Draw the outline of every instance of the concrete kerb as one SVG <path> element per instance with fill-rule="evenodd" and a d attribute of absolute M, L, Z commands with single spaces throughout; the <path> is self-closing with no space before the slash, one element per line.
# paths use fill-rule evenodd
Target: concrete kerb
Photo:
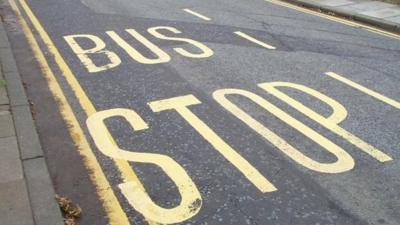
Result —
<path fill-rule="evenodd" d="M 7 46 L 7 40 L 8 42 L 6 35 L 5 36 L 5 31 L 3 26 L 0 26 L 0 48 L 3 48 Z"/>
<path fill-rule="evenodd" d="M 392 22 L 357 13 L 351 12 L 345 10 L 339 9 L 333 7 L 322 5 L 318 3 L 314 2 L 310 2 L 302 0 L 281 0 L 290 3 L 307 8 L 320 10 L 321 12 L 328 13 L 333 13 L 337 15 L 370 25 L 378 27 L 388 31 L 397 32 L 395 33 L 400 33 L 400 25 Z"/>
<path fill-rule="evenodd" d="M 0 38 L 1 42 L 0 51 L 0 58 L 1 68 L 3 73 L 10 102 L 18 144 L 21 159 L 30 203 L 34 219 L 35 225 L 64 225 L 61 213 L 55 199 L 55 194 L 43 153 L 38 136 L 29 107 L 29 103 L 24 90 L 21 79 L 7 35 L 2 22 L 0 20 Z"/>
<path fill-rule="evenodd" d="M 43 153 L 36 130 L 35 126 L 32 120 L 31 113 L 30 109 L 28 105 L 22 105 L 18 106 L 12 106 L 11 108 L 14 120 L 14 124 L 19 145 L 20 151 L 20 155 L 22 160 L 28 160 L 34 158 L 40 157 L 44 157 Z"/>

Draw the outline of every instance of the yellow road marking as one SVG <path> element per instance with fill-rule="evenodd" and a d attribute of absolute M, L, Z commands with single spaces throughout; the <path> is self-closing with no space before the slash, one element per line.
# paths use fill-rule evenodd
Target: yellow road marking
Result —
<path fill-rule="evenodd" d="M 131 35 L 133 37 L 140 42 L 152 52 L 156 57 L 157 58 L 151 59 L 146 57 L 133 47 L 114 31 L 108 31 L 106 32 L 121 48 L 125 50 L 128 55 L 133 59 L 140 63 L 147 64 L 151 64 L 164 63 L 169 62 L 171 58 L 170 57 L 167 53 L 154 44 L 142 35 L 135 30 L 133 29 L 126 29 L 125 31 Z"/>
<path fill-rule="evenodd" d="M 204 20 L 209 21 L 212 19 L 199 13 L 189 9 L 185 8 L 185 9 L 182 10 L 188 13 L 198 17 Z"/>
<path fill-rule="evenodd" d="M 208 47 L 205 45 L 195 40 L 187 38 L 174 37 L 166 36 L 158 32 L 160 30 L 167 30 L 173 33 L 177 34 L 181 34 L 182 32 L 177 29 L 173 27 L 163 26 L 159 26 L 155 27 L 152 27 L 147 30 L 149 33 L 158 38 L 164 40 L 170 40 L 174 41 L 185 42 L 192 45 L 201 50 L 201 53 L 193 53 L 188 51 L 183 48 L 177 47 L 173 48 L 176 52 L 186 57 L 193 58 L 206 58 L 211 56 L 214 54 L 213 50 Z"/>
<path fill-rule="evenodd" d="M 391 161 L 393 159 L 391 157 L 380 150 L 374 147 L 338 125 L 345 119 L 347 115 L 347 111 L 344 106 L 335 100 L 325 95 L 320 92 L 303 85 L 287 82 L 270 82 L 268 83 L 259 83 L 258 86 L 265 90 L 276 97 L 285 102 L 297 110 L 320 124 L 331 131 L 342 137 L 351 143 L 359 148 L 363 151 L 371 156 L 381 162 Z M 314 97 L 324 102 L 331 107 L 333 112 L 329 117 L 325 117 L 319 114 L 313 110 L 307 107 L 300 102 L 291 97 L 278 89 L 277 87 L 281 87 L 292 88 Z"/>
<path fill-rule="evenodd" d="M 244 38 L 252 42 L 271 50 L 276 49 L 276 47 L 270 45 L 264 42 L 258 40 L 240 31 L 235 31 L 237 32 L 233 32 L 239 36 Z"/>
<path fill-rule="evenodd" d="M 69 131 L 74 142 L 78 148 L 79 152 L 83 157 L 85 166 L 91 171 L 90 177 L 96 188 L 98 194 L 108 215 L 110 224 L 115 225 L 129 225 L 129 222 L 101 168 L 87 140 L 84 135 L 83 131 L 73 112 L 73 111 L 66 98 L 61 88 L 47 62 L 38 44 L 27 23 L 24 19 L 14 0 L 9 0 L 10 4 L 18 17 L 23 30 L 35 56 L 36 59 L 41 66 L 42 71 L 48 83 L 49 88 L 58 103 L 60 112 L 68 126 Z"/>
<path fill-rule="evenodd" d="M 262 97 L 252 92 L 240 89 L 219 89 L 213 93 L 213 98 L 223 107 L 247 125 L 261 136 L 274 145 L 290 158 L 308 169 L 323 173 L 339 173 L 351 170 L 354 166 L 354 159 L 345 150 L 317 132 L 303 123 L 288 114 Z M 265 126 L 228 99 L 229 95 L 234 95 L 244 97 L 255 103 L 307 137 L 322 147 L 327 151 L 334 155 L 338 160 L 334 162 L 322 163 L 314 160 L 295 148 L 278 135 Z"/>
<path fill-rule="evenodd" d="M 232 148 L 221 138 L 206 124 L 189 109 L 188 106 L 202 103 L 193 95 L 185 95 L 187 96 L 182 96 L 165 99 L 148 103 L 151 109 L 155 112 L 174 109 L 184 119 L 206 140 L 222 155 L 230 162 L 251 182 L 263 193 L 276 191 L 278 189 L 271 183 L 255 168 L 251 164 Z"/>
<path fill-rule="evenodd" d="M 42 26 L 27 4 L 25 0 L 19 0 L 19 2 L 48 49 L 53 55 L 56 62 L 63 75 L 72 89 L 81 106 L 84 110 L 88 117 L 97 111 L 96 110 L 69 67 L 64 60 L 47 33 Z M 106 179 L 92 151 L 87 149 L 83 149 L 84 153 L 88 155 L 85 162 L 88 169 L 97 173 L 99 177 L 92 175 L 93 181 L 96 185 L 101 185 L 99 190 L 97 189 L 99 196 L 102 201 L 108 216 L 111 225 L 128 225 L 129 223 L 126 215 L 123 211 L 116 198 L 105 194 L 104 191 L 109 189 L 108 181 L 102 179 Z M 145 191 L 144 187 L 126 160 L 114 160 L 125 182 L 126 181 L 133 181 L 138 184 L 138 187 Z M 43 57 L 39 61 L 45 73 L 49 73 L 51 70 L 44 57 L 35 39 L 28 26 L 25 22 L 26 27 L 25 30 L 27 36 L 30 37 L 31 41 L 36 43 L 35 51 L 41 53 Z M 83 142 L 87 142 L 84 135 L 77 131 L 71 133 L 75 140 L 80 140 Z M 54 79 L 49 86 L 55 86 L 57 82 L 53 74 Z M 25 21 L 22 16 L 17 7 L 17 12 L 20 17 L 21 21 Z M 70 107 L 70 112 L 68 115 L 76 120 Z M 68 103 L 65 97 L 63 97 L 66 103 Z M 149 224 L 156 224 L 150 221 L 149 221 Z M 104 182 L 107 182 L 108 186 L 106 186 Z M 61 91 L 59 94 L 63 96 Z M 78 121 L 77 124 L 80 128 Z M 15 0 L 9 0 L 12 2 Z"/>
<path fill-rule="evenodd" d="M 326 72 L 325 74 L 331 77 L 348 85 L 358 90 L 375 98 L 392 106 L 398 109 L 400 109 L 400 102 L 385 96 L 377 92 L 367 88 L 348 79 L 340 75 L 333 72 Z"/>
<path fill-rule="evenodd" d="M 299 11 L 317 16 L 337 22 L 350 26 L 355 27 L 359 27 L 367 30 L 371 32 L 379 34 L 385 36 L 400 40 L 400 35 L 373 27 L 371 26 L 356 22 L 345 19 L 340 18 L 322 13 L 308 9 L 278 0 L 264 0 L 267 2 L 278 5 L 293 9 Z"/>
<path fill-rule="evenodd" d="M 136 188 L 137 184 L 133 182 L 125 182 L 118 185 L 122 193 L 131 205 L 140 212 L 150 218 L 163 224 L 175 224 L 189 219 L 194 216 L 200 211 L 202 203 L 201 196 L 195 184 L 182 166 L 169 156 L 161 154 L 149 153 L 144 150 L 137 151 L 133 149 L 126 150 L 121 148 L 114 143 L 111 137 L 107 135 L 109 132 L 104 120 L 115 117 L 122 117 L 129 123 L 134 131 L 144 130 L 149 128 L 148 124 L 132 109 L 115 108 L 98 112 L 90 116 L 86 122 L 90 134 L 99 150 L 104 154 L 112 158 L 117 158 L 140 163 L 152 164 L 162 170 L 176 186 L 181 197 L 179 205 L 172 208 L 164 208 L 159 206 L 154 203 L 148 193 L 142 191 Z"/>
<path fill-rule="evenodd" d="M 107 70 L 118 66 L 121 62 L 121 60 L 116 53 L 106 49 L 106 45 L 104 41 L 103 41 L 98 37 L 94 35 L 84 34 L 80 34 L 76 35 L 70 35 L 64 36 L 65 41 L 66 41 L 77 56 L 90 73 L 94 73 Z M 91 54 L 102 54 L 108 58 L 109 63 L 105 64 L 101 66 L 97 66 L 88 55 Z M 79 39 L 85 39 L 89 40 L 94 43 L 94 47 L 87 49 L 82 48 L 76 41 L 77 37 Z"/>

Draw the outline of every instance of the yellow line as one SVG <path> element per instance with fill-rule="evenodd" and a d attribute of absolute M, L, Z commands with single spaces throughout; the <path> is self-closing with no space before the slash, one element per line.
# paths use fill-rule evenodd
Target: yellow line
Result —
<path fill-rule="evenodd" d="M 75 95 L 84 111 L 89 116 L 97 112 L 96 110 L 69 67 L 64 60 L 47 33 L 42 26 L 27 4 L 25 0 L 19 0 L 19 2 L 43 41 L 49 50 L 53 55 L 56 62 L 66 80 L 73 90 Z M 87 148 L 81 149 L 81 154 L 85 154 L 89 156 L 85 163 L 89 170 L 99 174 L 97 176 L 92 176 L 92 180 L 97 186 L 100 185 L 98 192 L 105 208 L 111 224 L 114 225 L 128 225 L 129 223 L 128 219 L 118 202 L 113 193 L 112 192 L 113 198 L 106 194 L 101 190 L 109 190 L 110 186 L 101 169 L 94 154 L 88 144 Z M 35 52 L 39 52 L 43 57 L 39 60 L 45 74 L 46 75 L 52 75 L 51 82 L 49 82 L 49 86 L 58 86 L 59 90 L 57 94 L 58 99 L 60 94 L 66 103 L 63 104 L 68 104 L 54 76 L 29 28 L 25 21 L 26 29 L 26 35 L 31 37 L 31 42 L 36 42 L 31 46 L 36 49 Z M 138 188 L 141 188 L 145 193 L 145 189 L 127 161 L 123 160 L 114 160 L 125 182 L 133 181 L 138 184 L 140 184 Z M 78 128 L 70 130 L 71 134 L 75 141 L 87 142 L 78 122 L 74 116 L 71 108 L 69 107 L 68 115 L 74 119 Z M 149 224 L 156 224 L 153 222 L 149 221 Z M 24 21 L 23 17 L 20 16 L 21 20 Z M 19 16 L 20 14 L 18 8 L 17 8 Z"/>
<path fill-rule="evenodd" d="M 371 32 L 379 34 L 385 36 L 400 40 L 400 35 L 373 27 L 371 26 L 356 22 L 345 19 L 340 18 L 322 13 L 308 9 L 278 0 L 264 0 L 267 2 L 278 5 L 293 9 L 299 11 L 317 16 L 337 22 L 350 26 L 355 27 L 359 27 L 367 30 Z"/>
<path fill-rule="evenodd" d="M 103 172 L 84 135 L 83 131 L 72 110 L 64 94 L 46 60 L 37 42 L 22 15 L 14 0 L 10 0 L 10 5 L 16 13 L 22 26 L 22 28 L 38 62 L 40 63 L 42 71 L 48 83 L 49 88 L 58 103 L 60 112 L 68 126 L 69 131 L 73 140 L 78 148 L 80 155 L 83 156 L 85 165 L 90 171 L 90 177 L 95 186 L 99 196 L 108 215 L 110 224 L 121 225 L 128 225 L 129 222 L 118 201 Z"/>
<path fill-rule="evenodd" d="M 189 9 L 185 8 L 185 9 L 182 10 L 184 11 L 200 18 L 204 20 L 209 21 L 212 19 L 199 13 Z"/>
<path fill-rule="evenodd" d="M 271 50 L 276 49 L 276 47 L 270 45 L 264 42 L 258 40 L 240 31 L 233 32 L 236 34 L 239 36 L 240 36 L 252 42 Z"/>
<path fill-rule="evenodd" d="M 340 75 L 333 72 L 326 72 L 325 74 L 331 77 L 348 85 L 358 90 L 375 98 L 392 106 L 398 109 L 400 109 L 400 102 L 397 101 L 387 97 L 377 92 L 367 88 L 348 79 Z"/>

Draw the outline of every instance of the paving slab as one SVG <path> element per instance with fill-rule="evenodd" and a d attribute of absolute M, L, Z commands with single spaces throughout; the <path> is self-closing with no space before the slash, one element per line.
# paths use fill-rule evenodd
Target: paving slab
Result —
<path fill-rule="evenodd" d="M 0 110 L 0 138 L 3 137 L 7 137 L 14 136 L 15 134 L 14 126 L 12 116 L 10 112 L 6 107 L 2 107 L 3 109 L 4 110 Z"/>
<path fill-rule="evenodd" d="M 2 76 L 0 74 L 0 105 L 7 104 L 9 104 L 8 96 L 6 90 L 6 82 Z"/>
<path fill-rule="evenodd" d="M 383 9 L 382 9 L 370 11 L 361 12 L 361 14 L 370 16 L 378 18 L 384 18 L 396 16 L 400 16 L 400 8 L 385 8 Z"/>
<path fill-rule="evenodd" d="M 15 136 L 12 137 L 0 138 L 0 156 L 1 154 L 0 161 L 0 183 L 6 183 L 11 181 L 20 180 L 24 178 L 22 168 L 21 161 L 19 155 L 18 144 Z"/>
<path fill-rule="evenodd" d="M 364 2 L 356 4 L 351 5 L 351 7 L 359 10 L 366 11 L 372 11 L 380 9 L 389 8 L 394 6 L 392 4 L 376 1 L 371 1 L 369 2 Z"/>
<path fill-rule="evenodd" d="M 14 56 L 10 48 L 2 48 L 2 49 L 0 52 L 0 58 L 2 65 L 2 69 L 3 73 L 10 72 L 15 72 L 17 71 L 17 67 L 14 58 Z"/>
<path fill-rule="evenodd" d="M 6 72 L 5 71 L 4 76 L 7 82 L 7 89 L 9 100 L 11 105 L 15 106 L 16 105 L 28 105 L 28 101 L 22 84 L 20 78 L 19 80 L 19 75 L 17 71 L 9 71 L 11 72 Z"/>
<path fill-rule="evenodd" d="M 394 6 L 390 4 L 381 2 L 363 2 L 365 3 L 349 4 L 350 5 L 335 6 L 334 8 L 341 11 L 351 13 L 357 13 L 361 14 L 365 12 L 373 12 L 379 10 L 390 8 Z"/>
<path fill-rule="evenodd" d="M 327 1 L 323 1 L 320 3 L 327 6 L 331 6 L 333 7 L 346 5 L 355 4 L 355 2 L 354 1 L 344 0 L 325 0 Z"/>
<path fill-rule="evenodd" d="M 384 19 L 395 23 L 399 23 L 400 25 L 400 16 L 395 16 L 397 17 L 392 17 L 386 18 Z"/>
<path fill-rule="evenodd" d="M 26 189 L 25 181 L 21 179 L 20 180 L 4 183 L 0 183 L 0 198 L 2 203 L 0 205 L 0 224 L 5 225 L 34 225 L 33 218 L 31 212 L 28 195 Z"/>
<path fill-rule="evenodd" d="M 377 1 L 355 0 L 327 0 L 323 1 L 309 0 L 283 0 L 291 3 L 305 7 L 323 11 L 328 12 L 334 13 L 338 15 L 351 18 L 351 19 L 387 30 L 391 31 L 400 32 L 400 14 L 399 16 L 400 5 L 392 4 L 384 2 Z M 349 2 L 356 2 L 353 4 L 346 4 Z"/>

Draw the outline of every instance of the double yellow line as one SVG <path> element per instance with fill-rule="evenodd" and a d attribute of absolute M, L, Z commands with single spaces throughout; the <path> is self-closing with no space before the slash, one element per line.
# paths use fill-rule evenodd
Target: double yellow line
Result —
<path fill-rule="evenodd" d="M 49 88 L 59 105 L 59 110 L 68 126 L 71 136 L 84 160 L 84 164 L 90 172 L 90 177 L 96 188 L 104 207 L 111 225 L 129 225 L 130 223 L 126 215 L 114 193 L 86 138 L 82 129 L 55 76 L 38 44 L 37 40 L 32 33 L 27 22 L 24 18 L 19 8 L 14 0 L 9 0 L 11 6 L 17 15 L 21 24 L 23 30 L 36 58 L 40 65 L 43 73 L 48 82 Z M 63 75 L 73 90 L 75 95 L 84 111 L 89 116 L 96 113 L 96 109 L 80 85 L 78 81 L 45 30 L 28 5 L 25 0 L 19 0 L 19 3 L 32 24 L 39 34 L 43 42 L 53 55 L 57 64 Z M 141 184 L 138 178 L 126 160 L 114 160 L 121 173 L 125 181 L 130 181 L 134 180 L 136 184 Z M 155 224 L 152 221 L 148 224 Z M 139 187 L 144 190 L 143 186 Z"/>

